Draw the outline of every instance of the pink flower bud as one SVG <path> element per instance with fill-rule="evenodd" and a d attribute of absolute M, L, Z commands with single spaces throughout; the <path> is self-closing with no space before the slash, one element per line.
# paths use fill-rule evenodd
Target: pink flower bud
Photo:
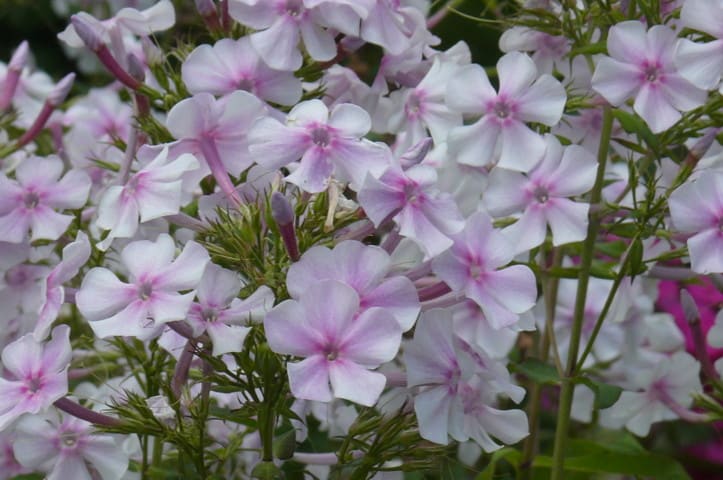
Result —
<path fill-rule="evenodd" d="M 70 73 L 64 77 L 60 80 L 49 94 L 47 100 L 46 100 L 51 106 L 55 107 L 61 104 L 65 100 L 71 89 L 73 85 L 76 76 L 75 73 Z"/>
<path fill-rule="evenodd" d="M 103 32 L 103 27 L 101 23 L 91 16 L 86 14 L 84 15 L 76 14 L 71 17 L 71 22 L 77 34 L 86 46 L 93 51 L 97 52 L 104 44 L 102 32 Z"/>

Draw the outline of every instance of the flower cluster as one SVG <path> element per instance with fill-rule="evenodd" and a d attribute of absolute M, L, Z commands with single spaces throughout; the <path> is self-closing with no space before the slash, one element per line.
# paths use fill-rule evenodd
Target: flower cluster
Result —
<path fill-rule="evenodd" d="M 437 470 L 450 440 L 488 453 L 525 441 L 516 467 L 528 479 L 541 436 L 540 410 L 548 403 L 558 410 L 551 478 L 562 479 L 569 420 L 646 437 L 663 420 L 704 422 L 723 419 L 723 362 L 710 353 L 723 346 L 723 317 L 701 326 L 701 310 L 716 302 L 691 294 L 697 281 L 723 288 L 723 149 L 720 140 L 723 57 L 723 2 L 707 0 L 655 3 L 528 2 L 500 40 L 501 56 L 493 68 L 475 63 L 464 41 L 443 51 L 433 29 L 457 4 L 414 0 L 200 0 L 181 15 L 169 0 L 136 7 L 113 1 L 114 15 L 80 11 L 58 37 L 86 71 L 106 71 L 113 82 L 67 101 L 74 73 L 56 83 L 33 69 L 27 42 L 0 69 L 0 381 L 0 435 L 5 463 L 14 473 L 41 472 L 51 478 L 133 478 L 175 468 L 195 478 L 278 478 L 282 470 L 304 463 L 307 474 L 325 478 L 331 469 L 355 469 L 350 478 L 370 478 L 380 471 Z M 189 21 L 199 33 L 186 44 L 163 32 Z M 493 474 L 497 460 L 475 454 L 464 460 Z M 666 281 L 674 284 L 677 320 L 662 293 Z M 312 451 L 320 435 L 334 452 Z M 656 476 L 619 468 L 600 472 Z"/>

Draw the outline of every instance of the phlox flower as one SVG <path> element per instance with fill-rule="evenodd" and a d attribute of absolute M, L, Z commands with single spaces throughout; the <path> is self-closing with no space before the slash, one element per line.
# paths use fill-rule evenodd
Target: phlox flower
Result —
<path fill-rule="evenodd" d="M 172 135 L 181 141 L 181 146 L 176 146 L 176 150 L 194 154 L 205 162 L 220 188 L 229 198 L 240 202 L 238 194 L 228 175 L 239 176 L 241 172 L 252 165 L 254 159 L 248 154 L 247 132 L 254 121 L 266 113 L 266 106 L 253 94 L 243 91 L 237 91 L 217 100 L 209 93 L 199 93 L 176 104 L 169 113 L 167 119 L 167 126 Z"/>
<path fill-rule="evenodd" d="M 215 95 L 224 95 L 239 90 L 245 90 L 264 100 L 283 105 L 294 105 L 300 99 L 302 92 L 301 80 L 296 78 L 291 72 L 275 70 L 267 66 L 252 47 L 248 36 L 237 40 L 225 38 L 212 45 L 201 45 L 191 52 L 182 65 L 182 79 L 191 93 L 209 92 Z"/>
<path fill-rule="evenodd" d="M 236 273 L 222 268 L 214 264 L 209 264 L 206 268 L 196 291 L 197 301 L 191 305 L 187 320 L 193 329 L 193 334 L 196 338 L 206 331 L 211 339 L 213 346 L 212 355 L 219 355 L 232 352 L 241 352 L 244 340 L 251 329 L 245 325 L 260 318 L 272 307 L 274 300 L 273 292 L 266 286 L 261 286 L 247 298 L 243 300 L 237 297 L 242 286 L 241 278 Z"/>
<path fill-rule="evenodd" d="M 181 205 L 182 187 L 182 178 L 185 173 L 198 169 L 199 163 L 192 154 L 183 154 L 174 159 L 169 158 L 168 148 L 164 148 L 159 154 L 139 170 L 131 175 L 123 185 L 111 185 L 103 194 L 99 203 L 96 225 L 102 229 L 109 230 L 107 237 L 99 244 L 99 248 L 106 250 L 115 238 L 129 238 L 136 234 L 139 222 L 144 223 L 151 220 L 178 213 Z"/>
<path fill-rule="evenodd" d="M 459 112 L 453 111 L 446 105 L 445 100 L 446 87 L 449 82 L 459 70 L 460 65 L 450 61 L 444 61 L 436 58 L 430 70 L 416 87 L 412 89 L 400 89 L 393 92 L 390 96 L 393 106 L 389 122 L 391 129 L 398 133 L 394 148 L 398 151 L 406 150 L 426 138 L 428 129 L 436 144 L 445 141 L 450 128 L 462 125 L 462 116 Z"/>
<path fill-rule="evenodd" d="M 389 312 L 381 308 L 370 308 L 360 313 L 360 300 L 354 289 L 340 282 L 332 280 L 325 280 L 310 285 L 297 300 L 286 300 L 272 309 L 263 320 L 269 346 L 274 352 L 305 358 L 299 362 L 292 362 L 287 365 L 291 391 L 295 398 L 328 402 L 335 398 L 342 398 L 367 406 L 375 405 L 386 383 L 385 375 L 369 370 L 394 359 L 400 346 L 402 330 Z"/>
<path fill-rule="evenodd" d="M 387 146 L 361 138 L 372 128 L 368 112 L 353 104 L 338 104 L 330 112 L 321 100 L 315 99 L 299 103 L 288 113 L 285 125 L 272 117 L 263 117 L 256 122 L 249 134 L 249 151 L 260 165 L 269 168 L 279 168 L 300 159 L 298 167 L 285 179 L 309 193 L 323 192 L 332 176 L 341 181 L 350 182 L 353 189 L 358 190 L 368 172 L 377 173 L 389 164 L 390 153 Z"/>
<path fill-rule="evenodd" d="M 90 480 L 97 475 L 104 480 L 121 480 L 128 468 L 128 456 L 112 436 L 94 433 L 92 425 L 75 417 L 46 414 L 41 416 L 26 415 L 20 419 L 15 430 L 17 436 L 14 443 L 15 456 L 20 464 L 30 469 L 47 472 L 47 480 Z"/>
<path fill-rule="evenodd" d="M 502 52 L 510 52 L 514 51 L 533 52 L 531 57 L 540 72 L 547 73 L 552 73 L 554 69 L 563 70 L 567 70 L 564 59 L 570 49 L 570 41 L 566 38 L 562 36 L 555 36 L 526 27 L 517 26 L 504 31 L 499 40 L 499 47 Z"/>
<path fill-rule="evenodd" d="M 57 156 L 43 157 L 32 156 L 22 161 L 15 171 L 15 180 L 11 180 L 4 174 L 0 172 L 0 237 L 4 242 L 23 243 L 28 237 L 32 241 L 39 239 L 56 240 L 63 234 L 73 219 L 72 215 L 63 215 L 55 210 L 78 209 L 85 205 L 90 190 L 91 182 L 87 174 L 79 169 L 71 170 L 61 177 L 63 170 L 63 162 Z"/>
<path fill-rule="evenodd" d="M 516 253 L 527 251 L 543 243 L 549 226 L 552 231 L 552 242 L 554 246 L 583 240 L 587 234 L 589 204 L 571 201 L 568 197 L 580 195 L 592 188 L 596 177 L 597 163 L 593 155 L 582 147 L 575 145 L 563 147 L 554 135 L 547 135 L 546 140 L 546 151 L 540 162 L 526 174 L 495 168 L 490 174 L 488 186 L 483 195 L 483 202 L 489 213 L 495 217 L 504 217 L 522 210 L 522 215 L 515 223 L 504 230 L 505 234 L 516 244 Z"/>
<path fill-rule="evenodd" d="M 537 294 L 536 280 L 532 271 L 527 266 L 517 265 L 501 268 L 510 263 L 514 256 L 514 251 L 508 239 L 501 233 L 493 228 L 490 217 L 485 212 L 477 212 L 467 219 L 467 223 L 463 231 L 452 236 L 454 245 L 432 261 L 432 271 L 455 292 L 461 292 L 480 306 L 485 316 L 496 319 L 500 324 L 512 324 L 518 321 L 519 315 L 529 310 L 535 305 Z"/>
<path fill-rule="evenodd" d="M 704 32 L 717 39 L 710 42 L 696 42 L 686 39 L 681 39 L 678 43 L 675 55 L 675 64 L 683 77 L 699 88 L 710 90 L 718 88 L 723 72 L 723 2 L 719 0 L 686 0 L 683 4 L 680 14 L 680 21 L 683 26 Z"/>
<path fill-rule="evenodd" d="M 41 341 L 46 337 L 52 324 L 55 320 L 65 299 L 65 289 L 62 285 L 73 278 L 90 257 L 91 247 L 87 236 L 84 232 L 79 231 L 75 240 L 64 247 L 62 253 L 62 260 L 50 271 L 42 285 L 43 289 L 42 293 L 43 301 L 33 333 L 37 341 Z"/>
<path fill-rule="evenodd" d="M 360 242 L 351 240 L 341 242 L 332 249 L 321 246 L 315 246 L 306 251 L 300 259 L 290 267 L 287 273 L 287 288 L 290 295 L 298 300 L 310 285 L 323 280 L 335 280 L 343 283 L 354 289 L 359 297 L 361 310 L 378 306 L 389 312 L 404 331 L 411 329 L 420 311 L 420 306 L 416 290 L 411 280 L 403 276 L 388 276 L 392 266 L 390 255 L 379 247 L 366 245 Z"/>
<path fill-rule="evenodd" d="M 0 430 L 4 430 L 8 425 L 25 413 L 36 414 L 47 409 L 52 403 L 66 395 L 68 391 L 67 373 L 72 353 L 69 337 L 70 329 L 66 324 L 53 329 L 51 340 L 44 344 L 36 340 L 32 334 L 25 335 L 4 348 L 1 356 L 4 377 L 0 377 Z"/>
<path fill-rule="evenodd" d="M 449 81 L 446 98 L 450 109 L 466 114 L 481 115 L 481 119 L 470 125 L 455 127 L 448 134 L 448 150 L 460 163 L 476 166 L 486 166 L 497 160 L 497 165 L 504 168 L 521 171 L 527 171 L 534 166 L 544 153 L 545 143 L 542 137 L 526 126 L 524 122 L 537 122 L 551 127 L 560 120 L 566 100 L 566 93 L 560 82 L 548 74 L 539 75 L 533 60 L 524 53 L 512 52 L 504 55 L 496 64 L 500 82 L 499 93 L 494 90 L 483 68 L 475 63 L 464 67 Z"/>
<path fill-rule="evenodd" d="M 680 413 L 692 405 L 692 394 L 703 393 L 699 377 L 700 365 L 692 356 L 684 352 L 677 352 L 668 357 L 664 357 L 650 368 L 638 368 L 630 376 L 631 385 L 629 390 L 623 391 L 617 402 L 611 407 L 600 411 L 600 423 L 607 428 L 619 428 L 624 425 L 631 432 L 639 436 L 646 436 L 649 432 L 652 423 L 679 418 Z"/>
<path fill-rule="evenodd" d="M 13 447 L 16 437 L 14 432 L 0 432 L 0 480 L 10 480 L 18 477 L 18 476 L 31 473 L 31 470 L 28 469 L 19 464 L 14 454 Z"/>
<path fill-rule="evenodd" d="M 687 182 L 672 193 L 669 199 L 669 206 L 671 214 L 671 222 L 676 229 L 682 232 L 692 234 L 687 243 L 692 269 L 699 273 L 723 273 L 723 171 L 712 170 L 692 181 Z"/>
<path fill-rule="evenodd" d="M 194 241 L 189 241 L 175 260 L 175 243 L 169 235 L 161 234 L 155 242 L 143 240 L 130 243 L 121 251 L 121 261 L 129 273 L 128 283 L 120 281 L 111 270 L 100 267 L 93 268 L 86 274 L 76 295 L 76 303 L 80 312 L 88 321 L 95 334 L 100 338 L 111 336 L 133 336 L 145 339 L 150 338 L 159 331 L 159 326 L 168 322 L 185 319 L 196 292 L 179 293 L 197 288 L 209 259 L 209 255 L 203 247 Z"/>
<path fill-rule="evenodd" d="M 119 32 L 129 32 L 141 36 L 148 36 L 155 32 L 167 30 L 175 24 L 175 13 L 172 2 L 168 0 L 161 0 L 148 9 L 140 10 L 128 7 L 120 10 L 111 18 L 101 21 L 87 13 L 83 12 L 76 13 L 87 23 L 92 25 L 104 43 L 111 43 L 111 37 Z M 58 38 L 72 48 L 81 48 L 85 45 L 71 23 L 64 31 L 58 34 Z"/>
<path fill-rule="evenodd" d="M 378 226 L 391 215 L 400 228 L 400 235 L 410 238 L 421 247 L 427 258 L 435 256 L 450 247 L 453 242 L 449 236 L 460 231 L 466 225 L 451 195 L 441 191 L 436 187 L 437 175 L 435 168 L 427 165 L 415 165 L 403 171 L 398 161 L 393 161 L 391 165 L 378 179 L 368 174 L 358 194 L 358 200 L 368 217 Z"/>
<path fill-rule="evenodd" d="M 642 117 L 654 133 L 659 133 L 669 128 L 681 118 L 681 112 L 687 111 L 701 105 L 706 97 L 706 93 L 689 82 L 678 73 L 673 61 L 677 38 L 675 32 L 667 26 L 656 25 L 647 30 L 640 21 L 625 21 L 611 27 L 607 38 L 607 48 L 610 56 L 601 58 L 597 63 L 592 80 L 592 88 L 614 106 L 618 106 L 631 97 L 635 98 L 633 107 L 636 113 Z"/>
<path fill-rule="evenodd" d="M 360 16 L 366 16 L 370 0 L 345 1 L 323 0 L 230 0 L 229 5 L 229 14 L 238 21 L 259 31 L 249 34 L 251 44 L 265 62 L 274 69 L 293 71 L 301 67 L 303 60 L 298 46 L 301 39 L 311 58 L 317 61 L 330 61 L 338 54 L 334 36 L 335 30 L 350 35 L 358 35 Z"/>
<path fill-rule="evenodd" d="M 434 309 L 423 313 L 416 327 L 413 341 L 405 347 L 404 359 L 407 366 L 408 386 L 420 388 L 413 398 L 421 436 L 436 443 L 447 444 L 449 436 L 458 441 L 475 440 L 487 453 L 503 447 L 491 438 L 495 437 L 507 444 L 515 443 L 528 434 L 527 418 L 522 410 L 500 410 L 493 407 L 497 395 L 503 393 L 517 403 L 524 397 L 524 389 L 512 384 L 506 368 L 475 350 L 452 333 L 452 318 L 448 310 Z"/>
<path fill-rule="evenodd" d="M 400 55 L 410 47 L 411 39 L 418 31 L 426 31 L 425 18 L 420 10 L 399 0 L 377 0 L 373 2 L 366 2 L 373 4 L 361 23 L 360 37 L 366 41 L 380 46 L 393 55 Z"/>

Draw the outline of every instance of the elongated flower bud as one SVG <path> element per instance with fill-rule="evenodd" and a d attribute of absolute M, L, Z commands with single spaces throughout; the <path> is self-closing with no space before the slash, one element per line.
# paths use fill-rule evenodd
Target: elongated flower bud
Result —
<path fill-rule="evenodd" d="M 22 71 L 27 62 L 29 51 L 28 43 L 24 40 L 16 50 L 10 60 L 0 95 L 0 111 L 6 110 L 11 104 L 17 88 Z"/>
<path fill-rule="evenodd" d="M 281 192 L 274 192 L 271 197 L 271 209 L 272 215 L 278 226 L 288 254 L 292 261 L 297 261 L 300 257 L 294 225 L 294 213 L 288 200 Z"/>
<path fill-rule="evenodd" d="M 31 126 L 18 140 L 15 148 L 20 148 L 35 139 L 45 126 L 49 118 L 57 106 L 63 102 L 69 93 L 75 78 L 75 73 L 70 73 L 58 82 L 48 96 L 40 112 Z"/>

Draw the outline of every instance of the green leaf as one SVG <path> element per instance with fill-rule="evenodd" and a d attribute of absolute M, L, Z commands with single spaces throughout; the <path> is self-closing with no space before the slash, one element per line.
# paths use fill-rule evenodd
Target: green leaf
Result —
<path fill-rule="evenodd" d="M 602 409 L 611 407 L 619 398 L 623 390 L 622 388 L 617 386 L 595 381 L 589 378 L 576 378 L 576 383 L 584 384 L 592 390 L 595 394 L 595 409 Z"/>
<path fill-rule="evenodd" d="M 630 247 L 628 263 L 625 273 L 633 277 L 647 270 L 647 268 L 643 262 L 643 256 L 644 250 L 641 238 L 636 236 Z"/>
<path fill-rule="evenodd" d="M 514 364 L 510 364 L 510 366 L 513 371 L 524 375 L 536 383 L 545 384 L 558 384 L 560 381 L 557 371 L 553 366 L 534 358 L 530 358 L 520 363 Z"/>
<path fill-rule="evenodd" d="M 496 478 L 495 475 L 496 468 L 499 461 L 504 460 L 511 464 L 517 470 L 521 457 L 521 452 L 511 447 L 505 447 L 493 453 L 487 466 L 474 480 L 492 480 Z"/>

